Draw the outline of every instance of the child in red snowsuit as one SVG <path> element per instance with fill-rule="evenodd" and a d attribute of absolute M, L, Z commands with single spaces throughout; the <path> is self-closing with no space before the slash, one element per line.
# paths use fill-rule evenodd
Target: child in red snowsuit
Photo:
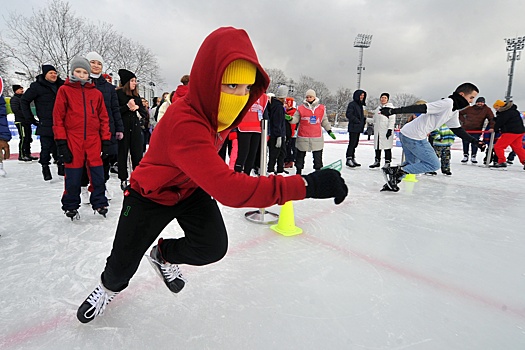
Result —
<path fill-rule="evenodd" d="M 104 156 L 108 153 L 103 151 L 108 148 L 111 135 L 109 127 L 109 119 L 101 92 L 96 89 L 89 78 L 90 66 L 89 61 L 82 57 L 75 57 L 71 62 L 70 75 L 62 87 L 58 91 L 53 111 L 53 130 L 59 154 L 65 164 L 65 188 L 62 198 L 62 208 L 65 212 L 66 216 L 72 219 L 79 218 L 78 211 L 81 202 L 80 198 L 82 173 L 85 162 L 92 187 L 90 200 L 93 210 L 104 216 L 107 212 L 108 202 L 105 196 L 105 185 L 101 150 Z"/>

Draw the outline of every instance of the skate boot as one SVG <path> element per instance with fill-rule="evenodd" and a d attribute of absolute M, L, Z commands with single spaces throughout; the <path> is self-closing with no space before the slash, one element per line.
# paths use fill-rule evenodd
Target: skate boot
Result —
<path fill-rule="evenodd" d="M 83 323 L 87 323 L 91 321 L 96 317 L 103 314 L 105 308 L 113 299 L 120 292 L 113 292 L 105 288 L 101 282 L 95 289 L 79 307 L 77 313 L 77 317 L 79 321 Z"/>
<path fill-rule="evenodd" d="M 384 184 L 382 189 L 379 191 L 384 192 L 397 192 L 399 191 L 399 187 L 397 187 L 397 190 L 394 190 L 389 187 L 388 184 Z"/>
<path fill-rule="evenodd" d="M 388 187 L 394 191 L 396 192 L 400 190 L 397 184 L 401 181 L 402 177 L 407 174 L 406 172 L 401 169 L 401 166 L 396 166 L 392 167 L 390 165 L 382 167 L 384 177 L 387 182 Z"/>
<path fill-rule="evenodd" d="M 179 266 L 175 264 L 172 264 L 164 260 L 160 247 L 163 240 L 164 239 L 160 238 L 157 245 L 153 247 L 151 251 L 149 256 L 146 256 L 157 273 L 163 280 L 166 285 L 173 293 L 177 293 L 181 291 L 185 285 L 187 280 L 182 276 Z"/>
<path fill-rule="evenodd" d="M 447 171 L 442 171 L 443 175 L 450 176 L 453 174 L 449 171 L 451 170 L 445 170 Z"/>
<path fill-rule="evenodd" d="M 374 163 L 370 165 L 369 164 L 369 168 L 376 168 L 380 166 L 380 161 L 379 159 L 375 159 Z"/>
<path fill-rule="evenodd" d="M 106 218 L 106 213 L 107 215 L 108 211 L 107 207 L 100 207 L 102 208 L 97 208 L 94 213 L 97 213 L 101 215 L 105 218 Z"/>
<path fill-rule="evenodd" d="M 29 152 L 29 156 L 28 156 L 32 161 L 36 161 L 40 159 L 37 157 L 31 156 Z"/>
<path fill-rule="evenodd" d="M 21 162 L 27 163 L 32 162 L 32 159 L 31 158 L 24 155 L 22 155 L 18 157 L 18 160 Z"/>
<path fill-rule="evenodd" d="M 493 163 L 495 164 L 488 166 L 491 168 L 499 168 L 499 169 L 503 168 L 507 168 L 507 163 L 505 162 L 501 162 L 503 163 Z"/>
<path fill-rule="evenodd" d="M 59 163 L 58 165 L 57 163 L 57 172 L 59 176 L 65 176 L 65 167 L 63 163 Z"/>
<path fill-rule="evenodd" d="M 426 172 L 423 174 L 431 176 L 436 176 L 437 174 L 438 173 L 433 171 L 431 172 Z"/>
<path fill-rule="evenodd" d="M 355 168 L 356 166 L 354 162 L 353 158 L 349 158 L 351 157 L 347 158 L 346 162 L 346 166 L 347 166 L 351 168 Z"/>
<path fill-rule="evenodd" d="M 78 210 L 74 209 L 69 209 L 65 211 L 65 215 L 73 221 L 75 219 L 79 220 L 80 216 L 78 212 Z"/>
<path fill-rule="evenodd" d="M 468 161 L 468 154 L 465 154 L 463 160 L 462 158 L 461 163 L 467 163 Z"/>
<path fill-rule="evenodd" d="M 49 166 L 50 165 L 42 165 L 42 171 L 43 177 L 45 181 L 50 181 L 52 178 L 51 172 Z"/>
<path fill-rule="evenodd" d="M 7 174 L 5 170 L 4 171 L 3 163 L 0 163 L 0 176 L 5 177 Z"/>
<path fill-rule="evenodd" d="M 471 158 L 471 163 L 476 164 L 479 162 L 476 160 L 476 155 L 472 155 Z"/>

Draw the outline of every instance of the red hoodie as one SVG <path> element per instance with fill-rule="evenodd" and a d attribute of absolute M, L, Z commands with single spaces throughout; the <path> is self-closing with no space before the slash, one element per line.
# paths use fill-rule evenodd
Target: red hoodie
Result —
<path fill-rule="evenodd" d="M 305 199 L 306 189 L 303 178 L 299 175 L 287 177 L 278 176 L 260 177 L 251 177 L 246 174 L 232 171 L 220 157 L 218 151 L 230 130 L 236 127 L 253 104 L 265 91 L 269 83 L 269 79 L 259 63 L 255 52 L 247 33 L 243 30 L 230 27 L 218 28 L 205 39 L 196 56 L 190 75 L 192 80 L 188 93 L 168 109 L 153 134 L 148 151 L 138 166 L 132 173 L 130 181 L 131 187 L 145 197 L 155 202 L 165 205 L 173 205 L 188 197 L 196 188 L 200 187 L 222 204 L 234 207 L 266 207 L 276 204 L 283 204 L 290 200 Z M 221 133 L 217 132 L 218 123 L 217 119 L 222 75 L 228 65 L 236 59 L 243 59 L 254 63 L 257 68 L 256 80 L 251 89 L 249 100 L 232 125 Z"/>

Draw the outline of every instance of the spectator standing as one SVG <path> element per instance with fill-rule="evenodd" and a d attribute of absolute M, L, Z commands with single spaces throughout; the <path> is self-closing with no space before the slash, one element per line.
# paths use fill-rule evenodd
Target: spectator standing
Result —
<path fill-rule="evenodd" d="M 7 174 L 4 168 L 3 159 L 10 159 L 10 147 L 8 142 L 11 140 L 12 136 L 8 126 L 7 115 L 6 103 L 3 94 L 3 81 L 1 76 L 0 79 L 0 176 L 5 177 Z"/>
<path fill-rule="evenodd" d="M 467 107 L 467 108 L 459 112 L 459 118 L 462 128 L 466 130 L 468 134 L 478 139 L 480 139 L 484 125 L 486 119 L 490 125 L 489 130 L 490 132 L 494 127 L 494 115 L 490 107 L 486 106 L 484 97 L 477 97 L 475 105 Z M 470 160 L 474 164 L 478 163 L 476 156 L 478 148 L 475 143 L 471 143 L 467 140 L 462 140 L 464 157 L 461 161 L 463 163 L 467 163 L 469 159 L 469 146 L 471 149 L 471 156 Z"/>
<path fill-rule="evenodd" d="M 176 89 L 171 99 L 171 103 L 173 103 L 180 98 L 184 97 L 187 93 L 189 88 L 190 75 L 183 75 L 180 80 L 181 84 Z"/>
<path fill-rule="evenodd" d="M 364 106 L 366 106 L 366 92 L 363 90 L 356 90 L 353 95 L 353 100 L 349 104 L 346 111 L 346 117 L 348 120 L 348 124 L 349 142 L 346 153 L 346 165 L 352 168 L 362 166 L 355 159 L 355 150 L 359 143 L 360 134 L 363 132 L 365 123 L 364 110 Z"/>
<path fill-rule="evenodd" d="M 285 84 L 278 87 L 275 97 L 269 105 L 268 112 L 269 120 L 268 163 L 267 174 L 274 173 L 278 174 L 284 172 L 284 167 L 286 127 L 285 109 L 284 104 L 286 96 L 287 97 L 289 89 Z"/>
<path fill-rule="evenodd" d="M 373 118 L 374 130 L 374 139 L 375 159 L 374 163 L 369 166 L 371 168 L 375 168 L 380 166 L 381 158 L 381 151 L 384 150 L 385 158 L 385 164 L 391 163 L 392 158 L 393 138 L 393 132 L 396 120 L 396 116 L 394 115 L 387 117 L 380 113 L 381 108 L 387 107 L 394 108 L 394 106 L 389 101 L 389 94 L 385 92 L 380 95 L 380 104 L 374 112 Z"/>
<path fill-rule="evenodd" d="M 59 76 L 54 66 L 50 65 L 42 65 L 42 72 L 24 93 L 21 100 L 21 107 L 26 121 L 32 121 L 34 118 L 30 106 L 31 102 L 34 102 L 36 110 L 36 115 L 38 119 L 36 134 L 40 136 L 41 149 L 39 162 L 42 166 L 42 172 L 44 180 L 48 181 L 52 179 L 52 175 L 49 167 L 52 156 L 58 167 L 58 175 L 64 176 L 64 164 L 58 158 L 57 149 L 54 138 L 53 129 L 53 109 L 58 89 L 62 86 L 64 82 Z"/>
<path fill-rule="evenodd" d="M 325 107 L 320 101 L 313 89 L 307 90 L 302 104 L 298 106 L 296 111 L 293 117 L 286 116 L 290 123 L 298 124 L 298 131 L 296 144 L 297 154 L 295 166 L 296 168 L 296 174 L 301 174 L 304 167 L 306 152 L 312 152 L 313 158 L 313 167 L 315 171 L 319 171 L 323 166 L 322 156 L 324 145 L 324 137 L 322 131 L 323 127 L 332 139 L 337 139 L 331 130 L 331 126 L 328 120 Z"/>
<path fill-rule="evenodd" d="M 137 167 L 143 156 L 143 136 L 140 119 L 147 118 L 147 112 L 144 107 L 138 92 L 137 81 L 135 74 L 129 70 L 123 69 L 119 69 L 120 85 L 117 89 L 117 93 L 124 130 L 123 137 L 119 142 L 118 147 L 118 176 L 121 181 L 121 189 L 124 190 L 128 184 L 128 156 L 131 156 L 131 166 L 133 171 Z"/>
<path fill-rule="evenodd" d="M 297 151 L 296 147 L 297 133 L 297 124 L 286 123 L 286 155 L 284 161 L 285 162 L 284 167 L 287 168 L 293 168 L 295 164 Z M 295 105 L 295 101 L 293 97 L 287 97 L 285 100 L 285 107 L 287 115 L 293 117 L 297 110 Z"/>
<path fill-rule="evenodd" d="M 34 160 L 38 160 L 38 157 L 31 156 L 31 150 L 30 148 L 32 140 L 32 130 L 31 126 L 34 122 L 35 126 L 37 123 L 33 116 L 30 122 L 25 119 L 24 114 L 21 107 L 21 100 L 24 92 L 24 88 L 19 85 L 13 85 L 12 87 L 14 94 L 10 101 L 11 107 L 15 117 L 15 124 L 17 128 L 19 136 L 19 142 L 18 149 L 19 153 L 18 160 L 24 162 L 30 162 Z"/>
<path fill-rule="evenodd" d="M 494 168 L 503 168 L 507 167 L 505 154 L 505 150 L 509 145 L 516 154 L 523 165 L 525 171 L 525 149 L 523 149 L 522 140 L 525 134 L 525 127 L 520 113 L 517 109 L 517 106 L 511 101 L 505 102 L 501 100 L 497 100 L 493 106 L 496 111 L 496 119 L 494 127 L 494 132 L 496 133 L 501 132 L 501 135 L 494 147 L 494 151 L 497 157 L 497 163 L 490 166 Z"/>

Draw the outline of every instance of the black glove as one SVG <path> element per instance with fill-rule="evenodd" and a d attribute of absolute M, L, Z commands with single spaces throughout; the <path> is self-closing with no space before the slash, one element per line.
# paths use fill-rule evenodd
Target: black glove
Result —
<path fill-rule="evenodd" d="M 481 150 L 483 152 L 484 152 L 486 148 L 486 144 L 482 141 L 478 141 L 478 144 L 477 145 L 480 151 Z"/>
<path fill-rule="evenodd" d="M 380 113 L 385 116 L 388 117 L 393 114 L 396 114 L 392 112 L 393 108 L 385 107 L 380 109 Z"/>
<path fill-rule="evenodd" d="M 386 135 L 387 140 L 392 134 L 392 129 L 388 129 Z"/>
<path fill-rule="evenodd" d="M 73 156 L 69 148 L 66 140 L 57 140 L 56 142 L 58 154 L 61 159 L 62 159 L 63 163 L 71 163 L 73 159 Z"/>
<path fill-rule="evenodd" d="M 109 153 L 111 144 L 111 141 L 107 140 L 103 140 L 105 141 L 102 141 L 102 149 L 101 158 L 104 159 L 108 158 L 109 157 Z"/>
<path fill-rule="evenodd" d="M 348 189 L 344 181 L 339 172 L 333 169 L 324 169 L 303 176 L 308 184 L 306 187 L 306 198 L 330 198 L 334 197 L 335 204 L 339 204 L 343 202 L 348 193 Z"/>

